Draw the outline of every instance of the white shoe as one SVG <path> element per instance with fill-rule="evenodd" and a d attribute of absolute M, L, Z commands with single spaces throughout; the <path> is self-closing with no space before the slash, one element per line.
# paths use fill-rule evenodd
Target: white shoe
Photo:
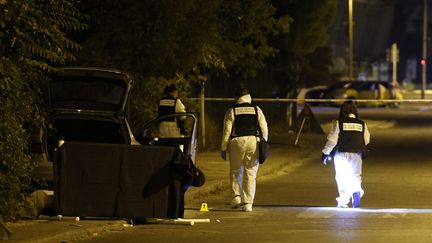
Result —
<path fill-rule="evenodd" d="M 337 207 L 340 208 L 348 208 L 348 205 L 344 204 L 338 204 Z"/>
<path fill-rule="evenodd" d="M 252 204 L 244 204 L 242 208 L 243 211 L 247 212 L 251 212 L 252 210 Z"/>
<path fill-rule="evenodd" d="M 242 201 L 241 203 L 241 198 L 240 196 L 236 196 L 232 199 L 231 204 L 231 208 L 237 208 L 241 205 Z"/>

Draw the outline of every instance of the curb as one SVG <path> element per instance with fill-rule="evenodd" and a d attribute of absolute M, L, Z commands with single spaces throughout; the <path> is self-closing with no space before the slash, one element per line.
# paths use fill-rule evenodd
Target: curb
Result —
<path fill-rule="evenodd" d="M 64 232 L 60 233 L 40 239 L 32 239 L 31 242 L 37 243 L 60 242 L 68 242 L 86 239 L 88 238 L 95 237 L 106 232 L 111 231 L 123 231 L 126 227 L 123 225 L 128 223 L 124 220 L 116 220 L 111 222 L 105 223 L 107 222 L 102 222 L 96 226 L 84 227 L 75 230 L 71 230 Z M 28 238 L 26 241 L 28 242 Z M 13 240 L 13 238 L 10 239 Z"/>
<path fill-rule="evenodd" d="M 111 223 L 102 223 L 95 226 L 71 231 L 65 232 L 45 238 L 36 242 L 40 243 L 51 242 L 67 242 L 81 240 L 97 236 L 103 233 L 110 231 L 121 231 L 126 230 L 124 226 L 128 221 L 115 221 Z"/>

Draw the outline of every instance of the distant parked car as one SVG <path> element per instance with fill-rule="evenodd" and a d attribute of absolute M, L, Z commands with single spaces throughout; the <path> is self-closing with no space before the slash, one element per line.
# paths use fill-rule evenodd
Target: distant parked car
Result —
<path fill-rule="evenodd" d="M 328 99 L 373 99 L 378 101 L 364 103 L 360 103 L 360 105 L 377 106 L 383 106 L 388 105 L 378 100 L 387 99 L 401 99 L 403 98 L 402 94 L 399 89 L 392 89 L 388 82 L 378 81 L 344 81 L 335 84 L 329 87 L 325 93 L 324 97 Z M 342 102 L 333 102 L 332 105 L 341 105 Z"/>
<path fill-rule="evenodd" d="M 301 98 L 300 96 L 299 99 L 303 98 L 306 99 L 324 99 L 325 97 L 326 91 L 327 93 L 328 87 L 326 86 L 317 86 L 315 87 L 309 88 L 304 90 L 304 94 Z M 308 102 L 309 105 L 320 105 L 325 104 L 322 102 Z"/>

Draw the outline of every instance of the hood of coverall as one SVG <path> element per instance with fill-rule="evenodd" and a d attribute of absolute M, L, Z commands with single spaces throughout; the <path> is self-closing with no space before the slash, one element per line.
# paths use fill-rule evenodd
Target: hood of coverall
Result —
<path fill-rule="evenodd" d="M 251 95 L 249 94 L 245 95 L 244 95 L 238 98 L 236 102 L 238 104 L 247 103 L 251 103 L 252 101 Z"/>

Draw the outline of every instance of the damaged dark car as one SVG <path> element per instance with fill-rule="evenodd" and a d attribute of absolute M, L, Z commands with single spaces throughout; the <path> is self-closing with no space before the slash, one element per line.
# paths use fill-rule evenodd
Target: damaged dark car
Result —
<path fill-rule="evenodd" d="M 175 218 L 183 216 L 183 195 L 188 185 L 201 186 L 205 181 L 203 173 L 195 167 L 195 159 L 198 121 L 195 113 L 170 114 L 187 118 L 187 133 L 179 138 L 158 138 L 156 128 L 161 117 L 150 122 L 133 134 L 126 118 L 126 113 L 130 91 L 132 87 L 132 77 L 125 72 L 109 69 L 82 67 L 69 67 L 52 76 L 47 92 L 48 125 L 33 136 L 32 155 L 37 164 L 35 175 L 36 181 L 42 181 L 54 190 L 57 213 L 65 215 L 107 217 L 122 217 L 140 219 L 151 217 Z"/>

